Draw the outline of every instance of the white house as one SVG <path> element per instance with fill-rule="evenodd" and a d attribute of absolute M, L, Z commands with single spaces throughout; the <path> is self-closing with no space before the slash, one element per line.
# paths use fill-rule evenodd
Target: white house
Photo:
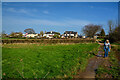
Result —
<path fill-rule="evenodd" d="M 50 31 L 52 32 L 47 32 L 42 36 L 48 38 L 53 38 L 53 37 L 56 33 L 60 38 L 60 34 L 58 32 Z"/>
<path fill-rule="evenodd" d="M 33 34 L 29 34 L 27 33 L 22 35 L 25 37 L 37 37 L 39 35 L 35 33 Z"/>
<path fill-rule="evenodd" d="M 74 38 L 72 37 L 77 38 L 78 37 L 78 33 L 73 31 L 65 31 L 64 33 L 64 37 L 65 37 L 69 38 L 67 37 Z"/>

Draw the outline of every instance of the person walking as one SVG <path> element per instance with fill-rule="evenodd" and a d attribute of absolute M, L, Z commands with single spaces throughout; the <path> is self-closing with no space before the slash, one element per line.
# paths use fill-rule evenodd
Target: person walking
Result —
<path fill-rule="evenodd" d="M 111 46 L 109 40 L 106 40 L 104 44 L 104 52 L 105 50 L 104 58 L 108 57 L 108 53 L 110 52 Z"/>

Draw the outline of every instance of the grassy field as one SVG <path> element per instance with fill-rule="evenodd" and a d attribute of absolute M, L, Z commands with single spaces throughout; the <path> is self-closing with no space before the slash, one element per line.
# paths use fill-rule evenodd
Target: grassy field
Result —
<path fill-rule="evenodd" d="M 85 67 L 87 64 L 88 59 L 94 55 L 88 53 L 91 53 L 89 52 L 96 51 L 99 45 L 96 43 L 85 43 L 83 44 L 57 44 L 49 45 L 31 44 L 7 44 L 3 45 L 2 50 L 2 70 L 3 78 L 40 78 L 55 78 L 72 77 L 70 76 L 75 74 L 75 73 L 78 69 L 83 70 L 85 69 Z"/>

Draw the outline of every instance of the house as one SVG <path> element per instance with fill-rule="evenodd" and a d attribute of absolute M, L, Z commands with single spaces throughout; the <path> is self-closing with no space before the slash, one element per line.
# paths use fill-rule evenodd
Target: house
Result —
<path fill-rule="evenodd" d="M 101 34 L 96 34 L 92 37 L 95 39 L 97 39 L 100 35 Z"/>
<path fill-rule="evenodd" d="M 27 33 L 22 35 L 25 37 L 33 37 L 33 38 L 38 36 L 38 34 L 36 33 L 31 34 Z"/>
<path fill-rule="evenodd" d="M 59 37 L 60 37 L 60 33 L 52 31 L 50 32 L 46 32 L 43 36 L 43 37 L 50 38 L 54 38 L 55 34 L 56 35 Z"/>
<path fill-rule="evenodd" d="M 63 33 L 61 36 L 61 38 L 63 38 L 64 40 L 65 37 Z"/>
<path fill-rule="evenodd" d="M 78 33 L 73 31 L 65 31 L 64 33 L 64 37 L 69 38 L 78 38 Z"/>

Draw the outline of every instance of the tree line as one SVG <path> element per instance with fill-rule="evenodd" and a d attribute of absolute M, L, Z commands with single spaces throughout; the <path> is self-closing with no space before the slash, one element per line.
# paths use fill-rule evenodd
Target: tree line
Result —
<path fill-rule="evenodd" d="M 115 23 L 111 20 L 109 21 L 108 22 L 109 29 L 108 32 L 109 30 L 108 35 L 106 35 L 104 30 L 102 26 L 102 25 L 89 24 L 84 26 L 82 30 L 85 35 L 86 36 L 92 38 L 97 34 L 97 36 L 101 37 L 105 39 L 108 39 L 112 42 L 119 42 L 120 40 L 120 25 L 117 24 L 117 22 Z M 35 31 L 33 29 L 29 28 L 27 29 L 25 29 L 24 32 L 27 33 L 31 34 L 35 34 Z M 19 38 L 23 36 L 21 32 L 19 32 L 17 33 L 21 35 L 15 35 L 15 32 L 13 32 L 8 36 L 13 36 L 17 38 Z M 39 31 L 41 32 L 37 35 L 39 36 L 43 36 L 44 32 L 43 31 Z M 7 36 L 6 35 L 4 31 L 3 31 L 1 35 L 2 35 L 3 38 Z"/>

